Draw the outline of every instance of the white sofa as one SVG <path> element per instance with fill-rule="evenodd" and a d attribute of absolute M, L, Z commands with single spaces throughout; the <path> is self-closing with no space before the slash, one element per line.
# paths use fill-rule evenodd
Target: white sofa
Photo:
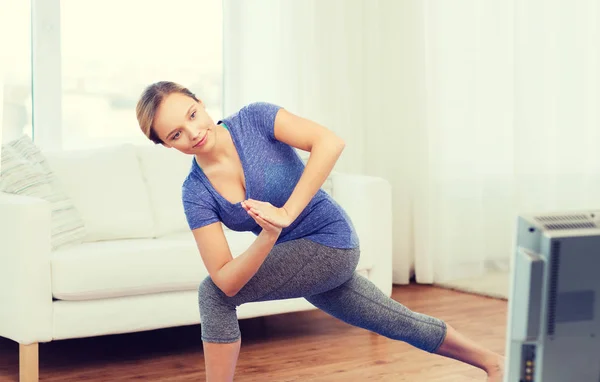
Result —
<path fill-rule="evenodd" d="M 20 343 L 20 365 L 21 381 L 38 380 L 38 344 L 55 340 L 140 331 L 200 323 L 197 300 L 197 285 L 208 275 L 186 223 L 181 204 L 181 184 L 191 165 L 191 157 L 161 146 L 124 144 L 116 146 L 80 151 L 45 151 L 44 155 L 85 222 L 86 235 L 82 243 L 52 250 L 50 243 L 51 212 L 48 201 L 28 196 L 0 193 L 0 335 Z M 389 183 L 379 178 L 333 172 L 323 188 L 348 212 L 359 234 L 362 255 L 357 271 L 371 279 L 385 294 L 390 295 L 392 286 L 391 191 Z M 304 299 L 250 303 L 238 308 L 239 319 L 283 313 L 316 309 Z M 254 234 L 225 230 L 234 257 L 244 251 L 254 239 Z"/>

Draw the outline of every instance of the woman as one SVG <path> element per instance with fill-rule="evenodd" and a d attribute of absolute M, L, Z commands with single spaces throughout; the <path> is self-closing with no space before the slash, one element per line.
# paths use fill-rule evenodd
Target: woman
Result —
<path fill-rule="evenodd" d="M 269 103 L 253 103 L 215 124 L 200 100 L 186 88 L 171 82 L 156 82 L 145 89 L 136 108 L 139 125 L 146 136 L 154 142 L 192 156 L 192 166 L 182 188 L 182 197 L 187 220 L 209 275 L 199 286 L 199 305 L 207 381 L 232 381 L 241 343 L 236 307 L 249 302 L 303 297 L 320 309 L 348 323 L 412 345 L 425 351 L 460 360 L 487 371 L 489 381 L 502 381 L 503 357 L 480 347 L 462 336 L 441 320 L 411 311 L 385 295 L 368 280 L 355 273 L 360 254 L 359 241 L 351 221 L 341 207 L 321 188 L 344 148 L 344 141 L 324 127 Z M 255 232 L 256 239 L 245 252 L 233 259 L 220 223 L 234 230 Z M 293 148 L 311 152 L 305 167 Z"/>

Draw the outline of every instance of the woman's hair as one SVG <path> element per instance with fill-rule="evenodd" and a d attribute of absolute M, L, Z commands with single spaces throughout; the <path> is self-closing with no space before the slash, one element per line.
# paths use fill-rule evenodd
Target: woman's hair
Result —
<path fill-rule="evenodd" d="M 177 92 L 192 98 L 197 102 L 200 102 L 195 95 L 188 89 L 176 83 L 167 81 L 161 81 L 152 84 L 145 88 L 137 104 L 136 109 L 137 120 L 142 131 L 150 140 L 157 144 L 162 144 L 163 142 L 156 133 L 153 126 L 155 116 L 158 108 L 165 97 L 173 93 L 177 93 Z"/>

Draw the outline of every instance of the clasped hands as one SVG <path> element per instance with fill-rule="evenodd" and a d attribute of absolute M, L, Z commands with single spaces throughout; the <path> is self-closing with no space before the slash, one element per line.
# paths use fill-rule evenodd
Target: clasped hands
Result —
<path fill-rule="evenodd" d="M 292 223 L 292 219 L 284 207 L 279 208 L 272 205 L 271 203 L 249 199 L 241 202 L 241 205 L 247 212 L 262 228 L 270 233 L 274 233 L 279 234 L 283 228 L 287 227 Z"/>

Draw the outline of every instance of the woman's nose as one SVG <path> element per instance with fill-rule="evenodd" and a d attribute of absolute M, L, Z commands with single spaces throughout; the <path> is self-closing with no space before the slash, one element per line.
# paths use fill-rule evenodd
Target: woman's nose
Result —
<path fill-rule="evenodd" d="M 190 127 L 189 129 L 188 127 L 188 136 L 190 140 L 194 140 L 200 137 L 201 129 L 199 128 Z"/>

